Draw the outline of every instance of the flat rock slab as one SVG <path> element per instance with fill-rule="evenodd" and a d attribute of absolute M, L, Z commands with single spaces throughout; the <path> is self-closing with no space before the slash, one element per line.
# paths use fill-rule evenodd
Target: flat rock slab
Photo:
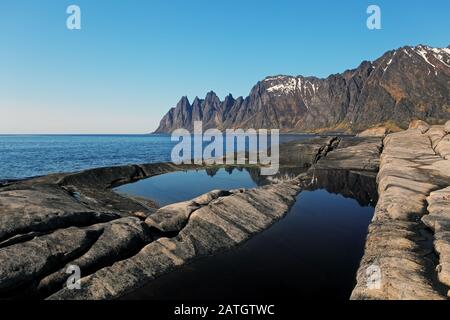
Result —
<path fill-rule="evenodd" d="M 340 138 L 338 143 L 335 147 L 331 149 L 319 159 L 316 165 L 316 168 L 321 169 L 331 169 L 354 170 L 378 172 L 380 161 L 380 156 L 382 149 L 382 143 L 383 139 L 378 137 L 355 137 L 353 138 L 347 137 L 345 138 Z"/>
<path fill-rule="evenodd" d="M 157 277 L 195 259 L 228 249 L 246 240 L 254 234 L 263 230 L 286 214 L 300 188 L 300 183 L 297 179 L 289 182 L 280 183 L 260 188 L 244 191 L 213 199 L 207 204 L 191 212 L 185 225 L 175 237 L 163 237 L 149 244 L 133 257 L 116 263 L 82 279 L 81 284 L 81 290 L 75 290 L 63 289 L 50 296 L 49 299 L 107 299 L 119 297 L 147 283 Z M 178 217 L 180 212 L 174 209 L 173 214 Z M 169 211 L 165 211 L 163 215 L 167 217 Z M 154 226 L 153 220 L 150 225 Z"/>
<path fill-rule="evenodd" d="M 301 141 L 295 141 L 283 144 L 280 147 L 280 165 L 285 166 L 291 166 L 308 168 L 315 163 L 325 154 L 329 151 L 338 140 L 337 137 L 318 137 L 310 139 Z"/>
<path fill-rule="evenodd" d="M 383 137 L 389 133 L 389 132 L 388 128 L 381 126 L 382 127 L 378 127 L 370 128 L 364 131 L 359 133 L 357 136 L 360 137 Z"/>
<path fill-rule="evenodd" d="M 72 226 L 80 226 L 109 221 L 120 217 L 113 212 L 96 212 L 74 200 L 68 193 L 61 189 L 56 187 L 37 187 L 31 189 L 4 191 L 0 191 L 0 241 L 4 241 L 13 236 L 24 234 L 31 232 L 46 232 Z"/>

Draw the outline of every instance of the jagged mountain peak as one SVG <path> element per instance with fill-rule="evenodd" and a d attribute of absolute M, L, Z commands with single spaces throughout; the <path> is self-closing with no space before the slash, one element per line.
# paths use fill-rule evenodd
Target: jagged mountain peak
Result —
<path fill-rule="evenodd" d="M 185 106 L 190 105 L 190 104 L 189 100 L 187 96 L 182 96 L 182 97 L 178 103 L 179 106 Z"/>
<path fill-rule="evenodd" d="M 195 105 L 199 105 L 201 104 L 203 100 L 201 99 L 197 96 L 196 96 L 193 101 L 192 103 L 193 107 Z"/>
<path fill-rule="evenodd" d="M 206 95 L 206 98 L 218 98 L 217 94 L 213 91 L 209 91 Z"/>
<path fill-rule="evenodd" d="M 404 46 L 397 49 L 388 51 L 375 61 L 364 61 L 356 68 L 324 78 L 282 75 L 270 76 L 260 81 L 252 88 L 248 97 L 234 99 L 230 94 L 222 102 L 213 91 L 209 92 L 204 100 L 198 100 L 191 112 L 180 112 L 179 105 L 167 113 L 156 132 L 170 132 L 179 127 L 190 129 L 194 120 L 202 120 L 206 128 L 277 128 L 283 131 L 310 132 L 335 131 L 354 132 L 379 124 L 388 123 L 393 127 L 406 127 L 412 119 L 422 119 L 433 123 L 444 122 L 450 118 L 450 48 L 435 48 L 424 45 Z M 181 104 L 188 106 L 188 99 Z"/>
<path fill-rule="evenodd" d="M 405 55 L 409 58 L 415 59 L 419 58 L 423 60 L 426 64 L 434 69 L 439 68 L 450 68 L 450 48 L 438 48 L 432 47 L 425 45 L 421 44 L 416 46 L 405 46 L 398 49 L 393 52 L 393 56 L 397 54 L 397 58 L 406 58 Z"/>
<path fill-rule="evenodd" d="M 221 100 L 220 99 L 215 92 L 211 91 L 209 92 L 208 92 L 206 96 L 204 102 L 205 100 L 206 105 L 211 106 L 209 105 L 213 105 L 213 106 L 221 104 Z"/>
<path fill-rule="evenodd" d="M 232 94 L 228 94 L 224 99 L 223 104 L 224 102 L 225 107 L 227 108 L 231 107 L 234 104 L 236 100 L 234 98 Z"/>

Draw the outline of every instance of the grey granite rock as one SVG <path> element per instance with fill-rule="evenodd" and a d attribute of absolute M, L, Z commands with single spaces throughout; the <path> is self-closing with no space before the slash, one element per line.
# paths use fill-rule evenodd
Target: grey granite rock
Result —
<path fill-rule="evenodd" d="M 79 203 L 72 197 L 62 189 L 55 187 L 37 185 L 32 189 L 22 189 L 6 191 L 0 191 L 0 242 L 18 234 L 25 234 L 31 232 L 46 232 L 62 228 L 73 226 L 80 226 L 109 221 L 118 218 L 118 215 L 112 211 L 97 212 Z"/>
<path fill-rule="evenodd" d="M 323 157 L 319 159 L 316 165 L 316 169 L 332 169 L 353 170 L 357 170 L 377 172 L 379 167 L 379 160 L 382 149 L 382 138 L 374 137 L 358 137 L 352 138 L 349 137 L 345 138 L 341 138 L 339 143 L 335 148 L 331 150 Z"/>
<path fill-rule="evenodd" d="M 415 120 L 411 122 L 409 126 L 409 130 L 414 130 L 414 129 L 418 130 L 423 134 L 427 132 L 430 128 L 430 125 L 424 121 L 420 120 Z"/>
<path fill-rule="evenodd" d="M 280 164 L 283 166 L 289 166 L 309 168 L 334 147 L 339 141 L 337 137 L 330 136 L 332 137 L 318 137 L 302 141 L 295 141 L 283 144 L 280 147 Z"/>
<path fill-rule="evenodd" d="M 436 251 L 439 256 L 439 263 L 436 269 L 439 281 L 450 288 L 450 187 L 449 187 L 432 192 L 427 199 L 428 206 L 426 210 L 430 213 L 422 218 L 423 222 L 434 231 L 434 246 Z"/>
<path fill-rule="evenodd" d="M 244 241 L 254 234 L 263 230 L 280 218 L 287 212 L 300 188 L 299 181 L 293 181 L 281 183 L 246 191 L 215 199 L 206 206 L 201 207 L 191 213 L 186 224 L 174 238 L 163 237 L 145 246 L 139 253 L 128 259 L 116 263 L 82 279 L 82 290 L 77 290 L 62 289 L 48 299 L 107 299 L 121 296 L 163 274 L 192 260 L 228 249 Z M 178 211 L 174 210 L 174 215 L 178 217 Z"/>
<path fill-rule="evenodd" d="M 446 132 L 446 133 L 450 134 L 450 121 L 447 121 L 445 125 L 444 129 Z"/>
<path fill-rule="evenodd" d="M 0 259 L 1 263 L 0 276 L 0 293 L 7 292 L 21 286 L 26 285 L 50 272 L 58 270 L 62 266 L 87 250 L 96 240 L 101 232 L 90 230 L 84 230 L 76 228 L 69 228 L 67 229 L 58 230 L 53 233 L 36 237 L 28 241 L 10 246 L 0 249 Z"/>
<path fill-rule="evenodd" d="M 380 126 L 382 127 L 376 127 L 370 128 L 361 132 L 356 135 L 359 137 L 383 137 L 389 133 L 389 131 L 386 127 Z"/>
<path fill-rule="evenodd" d="M 99 233 L 99 237 L 91 246 L 87 251 L 60 269 L 43 278 L 39 283 L 36 289 L 40 296 L 47 296 L 51 293 L 62 289 L 70 275 L 65 272 L 68 270 L 69 265 L 74 265 L 79 267 L 82 272 L 82 276 L 92 273 L 115 262 L 129 257 L 136 253 L 146 244 L 153 240 L 152 235 L 147 225 L 137 218 L 131 217 L 119 219 L 106 223 L 95 225 L 87 229 L 94 231 Z"/>
<path fill-rule="evenodd" d="M 150 165 L 114 167 L 89 170 L 72 174 L 58 174 L 20 181 L 10 182 L 0 187 L 0 262 L 3 266 L 0 270 L 0 297 L 47 295 L 61 288 L 67 277 L 65 271 L 68 265 L 77 264 L 88 274 L 129 256 L 158 236 L 142 220 L 157 210 L 151 201 L 117 194 L 111 190 L 113 186 L 156 174 L 189 168 L 189 166 L 176 166 L 169 164 L 154 164 Z"/>
<path fill-rule="evenodd" d="M 445 239 L 449 224 L 446 212 L 450 207 L 443 199 L 447 193 L 435 190 L 445 189 L 450 183 L 450 177 L 444 168 L 450 168 L 450 161 L 443 159 L 433 148 L 442 137 L 441 127 L 432 127 L 428 130 L 421 130 L 412 125 L 410 130 L 389 135 L 385 138 L 378 179 L 379 199 L 373 221 L 369 229 L 365 251 L 357 276 L 358 283 L 353 292 L 352 299 L 418 299 L 423 300 L 448 298 L 448 270 L 447 261 L 450 250 Z M 374 270 L 378 271 L 374 279 Z M 430 232 L 428 226 L 435 232 Z"/>
<path fill-rule="evenodd" d="M 147 225 L 154 227 L 163 232 L 173 232 L 181 230 L 186 223 L 193 212 L 221 197 L 227 196 L 231 194 L 229 191 L 221 190 L 214 190 L 191 200 L 179 203 L 171 204 L 159 209 L 153 214 L 148 217 L 145 221 Z"/>

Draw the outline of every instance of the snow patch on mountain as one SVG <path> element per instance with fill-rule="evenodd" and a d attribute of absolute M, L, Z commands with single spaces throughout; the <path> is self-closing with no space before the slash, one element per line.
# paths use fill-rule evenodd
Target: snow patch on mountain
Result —
<path fill-rule="evenodd" d="M 281 96 L 284 94 L 293 94 L 299 91 L 301 95 L 305 97 L 310 97 L 315 96 L 319 89 L 319 85 L 309 80 L 302 77 L 278 76 L 276 77 L 270 77 L 265 79 L 264 82 L 269 84 L 266 88 L 267 92 L 276 94 L 277 96 Z"/>
<path fill-rule="evenodd" d="M 418 46 L 414 48 L 415 52 L 424 59 L 425 62 L 432 67 L 436 74 L 437 72 L 437 65 L 434 64 L 430 62 L 430 58 L 433 57 L 443 65 L 446 67 L 450 67 L 450 49 L 448 48 L 433 48 L 426 46 Z"/>

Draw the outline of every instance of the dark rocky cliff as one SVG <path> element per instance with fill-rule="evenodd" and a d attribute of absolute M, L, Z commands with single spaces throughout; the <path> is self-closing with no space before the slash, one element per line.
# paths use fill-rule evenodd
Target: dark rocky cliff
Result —
<path fill-rule="evenodd" d="M 325 79 L 299 76 L 277 76 L 269 77 L 255 84 L 248 97 L 234 99 L 230 94 L 222 102 L 213 91 L 208 93 L 205 99 L 196 98 L 191 105 L 186 96 L 164 116 L 156 132 L 160 133 L 164 132 L 168 133 L 178 128 L 192 129 L 194 120 L 202 120 L 204 129 L 213 128 L 264 128 L 271 129 L 278 128 L 285 132 L 338 131 L 351 132 L 360 131 L 373 126 L 383 124 L 389 126 L 393 129 L 406 127 L 412 119 L 420 119 L 435 123 L 440 123 L 450 119 L 450 47 L 441 49 L 424 46 L 410 47 L 406 46 L 389 52 L 373 62 L 364 61 L 358 68 L 340 74 L 332 75 Z"/>

